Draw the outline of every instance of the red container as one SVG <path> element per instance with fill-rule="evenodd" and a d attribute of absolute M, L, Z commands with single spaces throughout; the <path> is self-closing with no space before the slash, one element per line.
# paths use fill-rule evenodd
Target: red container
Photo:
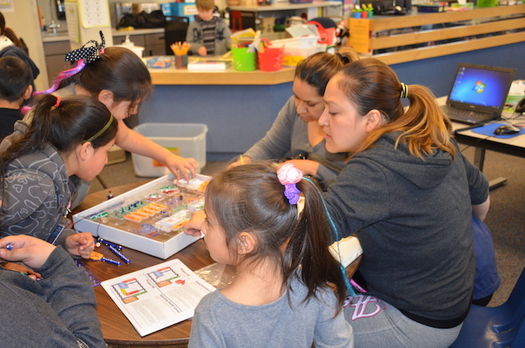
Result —
<path fill-rule="evenodd" d="M 264 52 L 258 52 L 258 60 L 259 70 L 264 71 L 279 71 L 282 67 L 284 55 L 284 46 L 280 48 L 265 47 Z"/>

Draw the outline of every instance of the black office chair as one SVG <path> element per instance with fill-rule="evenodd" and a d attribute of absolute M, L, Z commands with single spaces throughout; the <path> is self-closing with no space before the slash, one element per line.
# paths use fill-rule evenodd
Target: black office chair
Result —
<path fill-rule="evenodd" d="M 190 20 L 189 21 L 189 17 L 170 16 L 166 16 L 166 24 L 164 28 L 165 32 L 165 45 L 166 55 L 175 55 L 170 46 L 170 45 L 176 42 L 186 42 L 186 36 Z"/>

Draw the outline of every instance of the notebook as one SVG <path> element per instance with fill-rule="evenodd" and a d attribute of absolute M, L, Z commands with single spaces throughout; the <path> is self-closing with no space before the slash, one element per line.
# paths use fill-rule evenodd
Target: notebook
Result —
<path fill-rule="evenodd" d="M 446 105 L 442 106 L 442 110 L 447 114 L 452 121 L 464 123 L 472 125 L 485 123 L 500 117 L 510 88 L 516 71 L 515 69 L 471 64 L 463 63 L 459 63 L 447 99 Z"/>

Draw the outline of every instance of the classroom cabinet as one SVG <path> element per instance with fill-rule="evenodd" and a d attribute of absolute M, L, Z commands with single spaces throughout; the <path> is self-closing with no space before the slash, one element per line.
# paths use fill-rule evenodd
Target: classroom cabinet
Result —
<path fill-rule="evenodd" d="M 69 40 L 63 41 L 45 42 L 44 45 L 45 59 L 48 78 L 48 86 L 52 86 L 56 78 L 60 72 L 69 68 L 70 66 L 70 62 L 65 61 L 65 54 L 71 51 Z"/>
<path fill-rule="evenodd" d="M 130 35 L 130 40 L 137 46 L 144 47 L 144 56 L 165 55 L 166 53 L 164 36 L 164 29 L 159 29 L 163 31 L 159 33 L 141 34 L 126 34 L 125 32 L 114 35 L 113 40 L 115 45 L 118 45 L 124 42 L 126 35 Z"/>

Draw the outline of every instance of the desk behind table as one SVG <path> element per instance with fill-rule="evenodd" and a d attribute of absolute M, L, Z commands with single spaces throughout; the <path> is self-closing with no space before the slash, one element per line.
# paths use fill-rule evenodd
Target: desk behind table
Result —
<path fill-rule="evenodd" d="M 103 337 L 108 344 L 133 346 L 156 345 L 187 345 L 191 330 L 191 320 L 186 320 L 143 337 L 141 337 L 115 303 L 101 286 L 95 286 L 95 292 L 98 304 L 97 313 L 101 322 Z M 178 258 L 193 271 L 214 263 L 207 250 L 204 241 L 201 239 L 175 254 L 166 260 L 160 259 L 125 247 L 123 252 L 132 262 L 118 266 L 108 263 L 86 260 L 84 262 L 100 281 L 104 281 L 152 266 L 170 260 Z M 101 203 L 106 200 L 109 193 L 117 196 L 145 183 L 139 182 L 120 186 L 90 194 L 86 197 L 80 206 L 75 209 L 73 213 L 77 213 Z M 347 267 L 347 273 L 350 277 L 356 271 L 360 261 L 360 257 Z M 96 250 L 111 258 L 115 257 L 107 248 L 100 248 Z M 233 275 L 234 271 L 231 267 L 226 267 L 225 273 Z"/>
<path fill-rule="evenodd" d="M 469 125 L 455 122 L 453 122 L 454 137 L 458 143 L 475 147 L 474 159 L 473 164 L 483 171 L 486 150 L 494 151 L 506 154 L 525 158 L 525 135 L 520 135 L 509 138 L 501 138 L 493 136 L 489 136 L 474 132 Z M 493 189 L 505 184 L 507 179 L 500 177 L 490 181 L 490 188 Z M 436 98 L 439 105 L 444 105 L 446 102 L 446 95 L 445 97 Z M 503 121 L 492 121 L 496 123 L 506 123 Z"/>

